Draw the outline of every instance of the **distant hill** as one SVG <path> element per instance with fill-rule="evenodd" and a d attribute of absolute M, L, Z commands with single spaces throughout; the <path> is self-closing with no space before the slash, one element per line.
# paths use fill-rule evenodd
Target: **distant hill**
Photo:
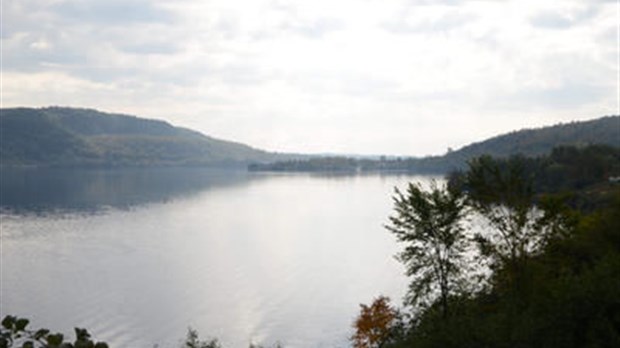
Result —
<path fill-rule="evenodd" d="M 553 148 L 564 145 L 582 147 L 587 145 L 600 144 L 620 147 L 620 116 L 607 116 L 593 120 L 576 122 L 533 129 L 526 129 L 512 132 L 468 145 L 456 151 L 450 152 L 443 156 L 438 157 L 445 165 L 460 166 L 464 165 L 468 159 L 486 154 L 496 157 L 507 157 L 511 155 L 520 154 L 531 157 L 549 154 Z"/>
<path fill-rule="evenodd" d="M 149 166 L 153 165 L 244 166 L 250 163 L 263 163 L 288 157 L 255 149 L 243 144 L 216 139 L 188 129 L 175 127 L 164 121 L 150 120 L 126 115 L 105 113 L 90 109 L 83 109 L 58 107 L 46 108 L 12 108 L 0 109 L 0 163 L 4 166 L 19 165 L 66 166 Z"/>
<path fill-rule="evenodd" d="M 455 169 L 463 169 L 469 159 L 485 154 L 500 158 L 518 154 L 528 157 L 533 157 L 550 154 L 553 149 L 560 146 L 567 146 L 584 147 L 588 145 L 609 145 L 620 149 L 620 116 L 607 116 L 597 119 L 588 121 L 574 122 L 535 129 L 527 129 L 513 132 L 468 145 L 458 150 L 450 152 L 442 156 L 433 156 L 421 158 L 412 158 L 368 159 L 338 156 L 318 157 L 301 160 L 290 160 L 267 164 L 253 164 L 248 169 L 256 171 L 299 171 L 304 172 L 327 171 L 342 171 L 346 172 L 357 171 L 403 171 L 423 173 L 445 173 Z"/>
<path fill-rule="evenodd" d="M 249 166 L 253 170 L 298 171 L 404 171 L 441 173 L 464 167 L 468 159 L 484 154 L 500 157 L 521 154 L 528 156 L 537 156 L 550 153 L 553 148 L 562 145 L 583 146 L 593 144 L 602 144 L 620 147 L 620 116 L 608 116 L 593 120 L 511 132 L 469 145 L 441 156 L 373 160 L 340 156 L 322 157 L 279 154 L 258 150 L 243 144 L 216 139 L 188 129 L 175 127 L 164 121 L 150 120 L 127 115 L 106 113 L 90 109 L 58 107 L 42 108 L 12 108 L 0 109 L 0 164 L 4 166 L 19 165 L 67 166 Z"/>

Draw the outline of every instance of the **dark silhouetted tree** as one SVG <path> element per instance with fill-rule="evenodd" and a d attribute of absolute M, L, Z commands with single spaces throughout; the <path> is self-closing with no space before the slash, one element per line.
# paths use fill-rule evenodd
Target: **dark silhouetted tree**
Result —
<path fill-rule="evenodd" d="M 536 196 L 534 189 L 534 181 L 535 163 L 523 157 L 515 156 L 505 159 L 494 159 L 488 156 L 482 156 L 469 161 L 469 169 L 464 176 L 463 187 L 468 198 L 468 204 L 486 219 L 491 228 L 476 234 L 475 238 L 482 254 L 490 260 L 492 269 L 502 269 L 503 281 L 509 288 L 519 291 L 523 285 L 528 259 L 543 250 L 544 246 L 552 239 L 566 235 L 576 222 L 564 205 L 565 198 L 558 196 Z"/>
<path fill-rule="evenodd" d="M 188 328 L 188 332 L 185 340 L 181 346 L 181 348 L 222 348 L 217 339 L 212 339 L 204 341 L 200 341 L 198 333 L 195 329 Z"/>
<path fill-rule="evenodd" d="M 407 303 L 415 307 L 420 306 L 424 307 L 434 302 L 434 297 L 438 294 L 443 317 L 447 317 L 449 312 L 449 296 L 460 293 L 463 289 L 463 277 L 465 269 L 465 252 L 467 248 L 467 241 L 462 224 L 465 212 L 464 200 L 458 190 L 453 190 L 445 187 L 439 188 L 434 181 L 428 191 L 423 190 L 419 184 L 410 183 L 405 194 L 397 189 L 394 198 L 395 215 L 390 217 L 390 223 L 386 228 L 396 235 L 399 242 L 405 243 L 404 249 L 398 256 L 399 260 L 405 264 L 407 275 L 412 277 L 409 289 Z"/>
<path fill-rule="evenodd" d="M 66 342 L 62 333 L 51 334 L 49 329 L 42 329 L 34 330 L 26 329 L 29 323 L 28 319 L 7 315 L 2 321 L 2 328 L 0 328 L 0 348 L 18 347 L 27 348 L 108 348 L 107 342 L 95 342 L 91 340 L 91 336 L 86 329 L 79 328 L 75 328 L 75 334 L 76 338 L 74 343 Z"/>

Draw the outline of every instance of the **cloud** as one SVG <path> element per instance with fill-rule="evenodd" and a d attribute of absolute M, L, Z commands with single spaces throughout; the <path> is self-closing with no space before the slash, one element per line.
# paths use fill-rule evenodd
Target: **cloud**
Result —
<path fill-rule="evenodd" d="M 3 56 L 4 64 L 3 69 L 6 71 L 38 71 L 47 70 L 52 66 L 65 66 L 77 64 L 84 61 L 86 53 L 82 51 L 72 43 L 67 42 L 53 33 L 24 32 L 13 35 L 8 38 L 3 40 Z"/>
<path fill-rule="evenodd" d="M 331 18 L 320 18 L 312 22 L 287 22 L 282 24 L 280 28 L 285 31 L 291 31 L 306 37 L 317 39 L 323 38 L 326 34 L 343 29 L 344 25 L 341 21 Z"/>
<path fill-rule="evenodd" d="M 3 24 L 7 18 L 9 30 L 4 32 L 3 43 L 4 47 L 3 56 L 6 60 L 5 69 L 38 71 L 43 66 L 62 66 L 89 65 L 98 51 L 100 56 L 111 47 L 115 50 L 122 50 L 146 53 L 173 52 L 175 45 L 157 38 L 155 34 L 161 34 L 156 30 L 152 30 L 154 26 L 163 23 L 171 24 L 172 14 L 146 1 L 72 1 L 52 2 L 25 0 L 8 5 L 6 16 L 3 16 Z"/>
<path fill-rule="evenodd" d="M 513 108 L 517 107 L 523 110 L 539 110 L 549 112 L 558 112 L 562 110 L 578 109 L 582 109 L 586 106 L 595 106 L 602 102 L 606 102 L 611 91 L 612 94 L 615 88 L 613 86 L 605 85 L 574 83 L 566 83 L 558 86 L 540 87 L 525 89 L 521 89 L 513 93 L 502 94 L 498 94 L 498 98 L 494 100 L 491 107 L 502 109 Z"/>
<path fill-rule="evenodd" d="M 446 32 L 457 29 L 475 20 L 475 15 L 453 12 L 433 18 L 425 18 L 409 19 L 414 16 L 403 16 L 397 19 L 383 24 L 383 27 L 389 31 L 396 33 L 406 34 L 415 33 L 435 33 Z"/>
<path fill-rule="evenodd" d="M 412 154 L 443 152 L 453 138 L 462 143 L 516 128 L 614 112 L 617 59 L 616 37 L 617 17 L 615 4 L 598 0 L 585 6 L 580 0 L 430 1 L 397 0 L 388 2 L 352 0 L 321 0 L 302 2 L 262 0 L 104 1 L 21 0 L 3 3 L 3 105 L 74 105 L 159 118 L 216 136 L 245 142 L 257 147 L 283 151 L 387 153 Z M 448 130 L 446 124 L 459 125 Z"/>
<path fill-rule="evenodd" d="M 50 8 L 57 16 L 65 20 L 70 20 L 93 24 L 122 25 L 145 22 L 170 22 L 174 21 L 174 17 L 171 12 L 157 6 L 155 2 L 146 0 L 117 0 L 97 1 L 75 0 L 68 0 L 52 5 Z"/>
<path fill-rule="evenodd" d="M 410 0 L 409 3 L 410 5 L 421 6 L 442 6 L 440 5 L 449 6 L 457 6 L 469 0 Z"/>
<path fill-rule="evenodd" d="M 583 23 L 594 17 L 598 14 L 598 8 L 594 6 L 590 6 L 582 9 L 571 9 L 567 11 L 551 11 L 547 10 L 539 13 L 530 18 L 530 24 L 536 27 L 551 29 L 566 29 Z"/>

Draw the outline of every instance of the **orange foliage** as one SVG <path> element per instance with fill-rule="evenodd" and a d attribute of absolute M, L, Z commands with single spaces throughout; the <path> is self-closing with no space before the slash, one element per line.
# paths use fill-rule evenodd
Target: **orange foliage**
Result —
<path fill-rule="evenodd" d="M 360 304 L 361 310 L 359 316 L 355 321 L 353 325 L 355 333 L 351 338 L 354 348 L 371 348 L 380 347 L 386 342 L 390 335 L 393 326 L 398 316 L 398 311 L 389 305 L 390 299 L 384 296 L 380 296 L 373 302 L 371 306 Z"/>

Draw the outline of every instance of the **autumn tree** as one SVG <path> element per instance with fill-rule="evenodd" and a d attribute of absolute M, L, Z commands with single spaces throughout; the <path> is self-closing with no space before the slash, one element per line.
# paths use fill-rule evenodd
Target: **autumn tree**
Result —
<path fill-rule="evenodd" d="M 460 191 L 452 189 L 446 186 L 440 188 L 433 180 L 429 191 L 425 191 L 418 183 L 410 183 L 405 194 L 395 188 L 394 205 L 395 215 L 390 217 L 390 224 L 385 227 L 395 234 L 399 242 L 405 243 L 404 249 L 397 257 L 406 265 L 406 274 L 412 278 L 408 294 L 408 304 L 415 306 L 425 306 L 431 304 L 439 296 L 441 312 L 444 319 L 449 313 L 449 297 L 461 292 L 464 283 L 463 278 L 465 267 L 465 253 L 467 249 L 467 241 L 462 224 L 465 212 L 465 204 Z"/>
<path fill-rule="evenodd" d="M 381 347 L 393 337 L 399 321 L 399 314 L 397 310 L 389 305 L 390 299 L 384 296 L 380 296 L 369 306 L 364 304 L 360 304 L 361 309 L 359 315 L 353 325 L 355 332 L 351 338 L 354 348 L 377 348 Z"/>

